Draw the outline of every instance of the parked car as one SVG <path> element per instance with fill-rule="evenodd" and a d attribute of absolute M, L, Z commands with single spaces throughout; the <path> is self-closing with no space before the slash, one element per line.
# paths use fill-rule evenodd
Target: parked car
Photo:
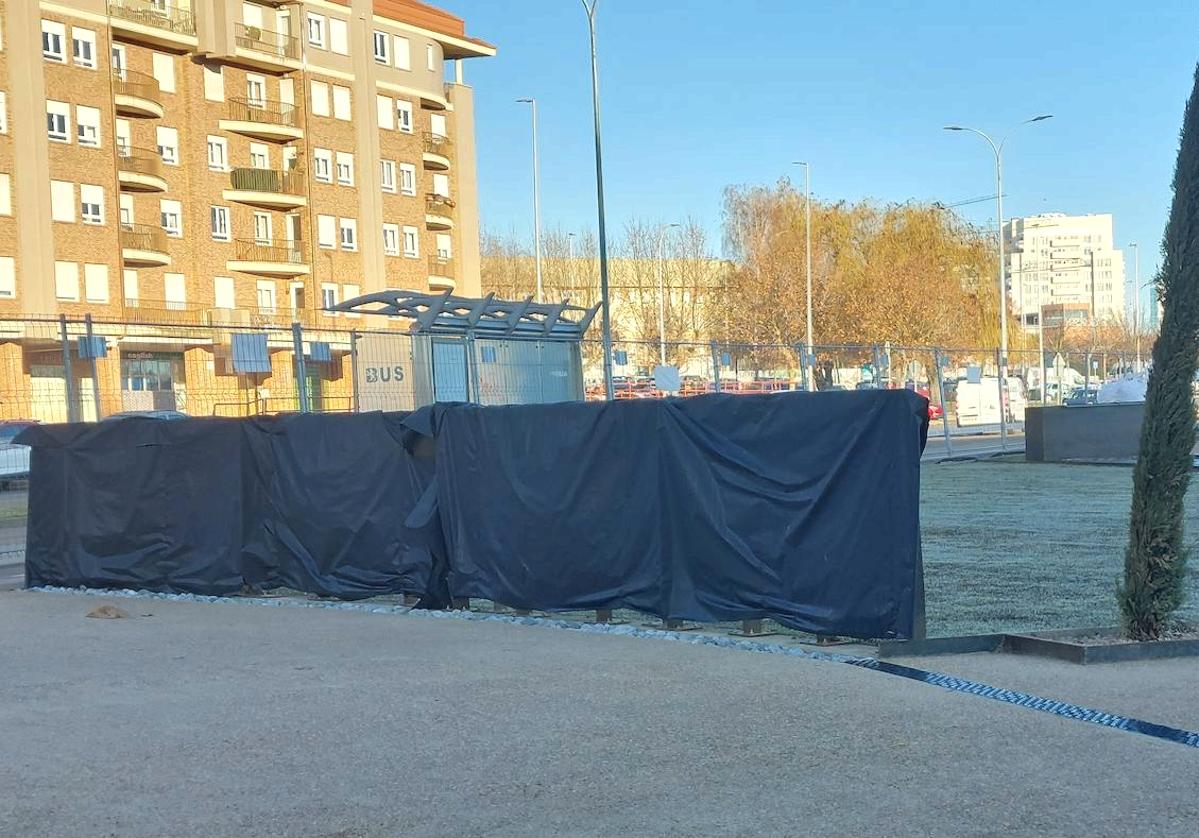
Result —
<path fill-rule="evenodd" d="M 1063 402 L 1064 405 L 1073 407 L 1094 405 L 1098 404 L 1098 388 L 1076 388 Z"/>
<path fill-rule="evenodd" d="M 127 411 L 117 413 L 104 417 L 103 421 L 107 421 L 122 420 L 134 418 L 144 418 L 170 421 L 190 418 L 187 414 L 176 410 L 148 410 L 146 411 Z"/>
<path fill-rule="evenodd" d="M 30 464 L 30 450 L 28 446 L 16 444 L 12 441 L 22 431 L 36 424 L 35 420 L 12 420 L 0 422 L 0 487 L 5 487 L 8 481 L 28 477 Z"/>

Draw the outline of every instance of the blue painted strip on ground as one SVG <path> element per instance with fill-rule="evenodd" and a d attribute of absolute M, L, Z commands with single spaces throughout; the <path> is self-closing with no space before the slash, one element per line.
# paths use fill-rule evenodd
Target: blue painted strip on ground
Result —
<path fill-rule="evenodd" d="M 675 641 L 689 644 L 784 655 L 844 664 L 913 680 L 952 691 L 969 694 L 1067 718 L 1160 739 L 1199 749 L 1199 733 L 1097 710 L 1066 702 L 1000 688 L 941 673 L 922 670 L 872 658 L 863 658 L 729 636 L 660 630 L 626 625 L 585 623 L 552 618 L 459 611 L 417 611 L 405 606 L 337 601 L 317 601 L 288 598 L 225 597 L 187 594 L 175 594 L 128 590 L 111 590 L 44 586 L 30 589 L 34 591 L 96 596 L 207 603 L 327 609 L 383 614 L 407 614 L 420 617 L 485 622 L 500 622 L 518 625 L 574 630 L 591 634 L 604 634 Z"/>
<path fill-rule="evenodd" d="M 965 693 L 1059 716 L 1178 743 L 1193 748 L 1199 748 L 1199 733 L 1162 725 L 1065 702 L 999 688 L 945 674 L 921 670 L 884 661 L 866 658 L 856 658 L 842 662 L 871 670 L 914 680 L 952 691 Z"/>

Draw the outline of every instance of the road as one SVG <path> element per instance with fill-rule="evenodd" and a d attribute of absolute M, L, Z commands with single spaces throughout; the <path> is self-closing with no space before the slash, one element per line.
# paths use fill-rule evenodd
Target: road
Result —
<path fill-rule="evenodd" d="M 1009 431 L 1006 448 L 1001 445 L 1001 439 L 998 431 L 991 433 L 973 433 L 965 435 L 952 435 L 948 448 L 939 423 L 930 427 L 928 442 L 922 459 L 926 462 L 944 459 L 948 457 L 985 456 L 1000 453 L 1005 450 L 1009 452 L 1022 452 L 1024 448 L 1024 435 L 1022 431 Z"/>

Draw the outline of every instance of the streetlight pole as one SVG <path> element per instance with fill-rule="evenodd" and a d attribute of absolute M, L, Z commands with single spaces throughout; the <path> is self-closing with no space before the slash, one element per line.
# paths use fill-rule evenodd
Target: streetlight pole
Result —
<path fill-rule="evenodd" d="M 659 226 L 657 240 L 658 307 L 659 351 L 661 367 L 666 365 L 665 331 L 665 294 L 663 245 L 666 230 L 679 227 L 679 223 L 664 223 Z"/>
<path fill-rule="evenodd" d="M 1134 253 L 1134 285 L 1135 291 L 1133 297 L 1133 324 L 1136 353 L 1136 368 L 1139 373 L 1142 363 L 1140 325 L 1140 296 L 1142 288 L 1140 282 L 1139 243 L 1133 241 L 1130 245 Z"/>
<path fill-rule="evenodd" d="M 568 254 L 568 259 L 573 262 L 574 256 L 574 242 L 576 234 L 573 232 L 567 232 Z"/>
<path fill-rule="evenodd" d="M 1007 391 L 1008 347 L 1007 322 L 1007 286 L 1004 239 L 1003 184 L 1003 168 L 1002 157 L 1006 136 L 997 143 L 987 134 L 977 129 L 955 125 L 945 126 L 944 130 L 973 133 L 983 138 L 990 145 L 995 157 L 997 192 L 997 242 L 999 269 L 1000 333 L 999 382 L 1001 398 L 1000 415 L 1001 448 L 1006 448 L 1008 395 Z M 1052 118 L 1051 114 L 1037 116 L 1023 121 L 1020 125 L 1038 122 Z"/>
<path fill-rule="evenodd" d="M 805 351 L 807 356 L 805 366 L 807 374 L 806 388 L 809 393 L 814 391 L 813 297 L 812 276 L 811 215 L 811 190 L 810 163 L 801 161 L 795 161 L 794 165 L 804 166 L 805 175 L 805 206 L 806 262 L 806 342 Z"/>
<path fill-rule="evenodd" d="M 538 132 L 537 102 L 534 97 L 517 99 L 517 102 L 531 104 L 532 124 L 532 143 L 535 241 L 536 302 L 543 302 L 542 257 L 542 233 L 540 209 L 540 198 Z"/>
<path fill-rule="evenodd" d="M 587 15 L 590 35 L 592 88 L 596 169 L 598 220 L 598 241 L 600 274 L 603 369 L 606 400 L 614 399 L 612 376 L 612 350 L 608 263 L 605 218 L 602 157 L 601 120 L 595 17 L 599 0 L 580 0 Z"/>

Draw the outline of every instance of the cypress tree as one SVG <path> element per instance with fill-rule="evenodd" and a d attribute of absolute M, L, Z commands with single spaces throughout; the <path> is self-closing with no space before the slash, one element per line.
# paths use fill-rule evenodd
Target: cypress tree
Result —
<path fill-rule="evenodd" d="M 1129 543 L 1125 558 L 1124 579 L 1118 594 L 1126 632 L 1134 640 L 1160 639 L 1172 612 L 1182 604 L 1186 557 L 1183 542 L 1183 501 L 1193 467 L 1192 452 L 1196 439 L 1196 418 L 1192 387 L 1199 358 L 1199 72 L 1197 68 L 1194 88 L 1186 107 L 1173 186 L 1173 203 L 1162 246 L 1163 264 L 1155 284 L 1163 309 L 1160 333 L 1152 352 L 1153 366 L 1148 383 L 1138 461 L 1135 467 Z"/>

